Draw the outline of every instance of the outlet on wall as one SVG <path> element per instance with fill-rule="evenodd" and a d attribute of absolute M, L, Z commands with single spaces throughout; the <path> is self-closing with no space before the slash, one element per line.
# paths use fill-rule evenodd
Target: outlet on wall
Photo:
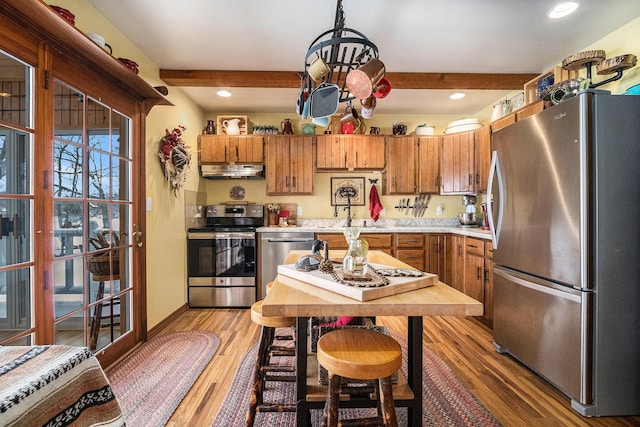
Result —
<path fill-rule="evenodd" d="M 297 215 L 298 217 L 302 216 L 302 213 L 303 211 L 301 206 L 298 206 L 297 209 Z"/>
<path fill-rule="evenodd" d="M 443 205 L 438 205 L 436 208 L 436 212 L 437 216 L 442 216 L 443 214 Z"/>

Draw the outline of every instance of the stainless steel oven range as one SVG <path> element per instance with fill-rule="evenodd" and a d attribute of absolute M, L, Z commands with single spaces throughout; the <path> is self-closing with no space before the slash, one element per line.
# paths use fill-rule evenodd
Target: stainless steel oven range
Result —
<path fill-rule="evenodd" d="M 264 206 L 252 204 L 222 204 L 207 206 L 206 211 L 207 226 L 188 230 L 188 303 L 190 307 L 249 307 L 257 300 L 256 229 L 264 224 Z"/>

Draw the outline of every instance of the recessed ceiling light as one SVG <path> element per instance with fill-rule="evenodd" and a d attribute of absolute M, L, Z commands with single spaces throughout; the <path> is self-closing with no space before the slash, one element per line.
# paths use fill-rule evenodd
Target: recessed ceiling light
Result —
<path fill-rule="evenodd" d="M 457 92 L 450 95 L 450 99 L 455 100 L 464 98 L 466 95 L 466 94 L 461 92 Z"/>
<path fill-rule="evenodd" d="M 217 90 L 217 95 L 223 97 L 230 97 L 232 95 L 231 92 L 230 92 L 226 90 L 219 90 L 218 92 Z"/>
<path fill-rule="evenodd" d="M 575 1 L 570 1 L 568 2 L 564 2 L 559 4 L 552 9 L 548 14 L 549 18 L 556 19 L 564 17 L 574 12 L 579 6 L 579 2 Z"/>

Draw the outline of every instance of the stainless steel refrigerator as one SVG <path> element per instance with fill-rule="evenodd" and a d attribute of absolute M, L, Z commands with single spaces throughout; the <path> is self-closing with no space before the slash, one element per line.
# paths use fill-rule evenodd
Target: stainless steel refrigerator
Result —
<path fill-rule="evenodd" d="M 494 247 L 494 345 L 497 351 L 510 354 L 546 379 L 571 398 L 571 406 L 584 416 L 640 415 L 640 95 L 612 95 L 603 91 L 587 91 L 493 134 L 493 156 L 489 184 L 491 201 L 488 212 Z"/>

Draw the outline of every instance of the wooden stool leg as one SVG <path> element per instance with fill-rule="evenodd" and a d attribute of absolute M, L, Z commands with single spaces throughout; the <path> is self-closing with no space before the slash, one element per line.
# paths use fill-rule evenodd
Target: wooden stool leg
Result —
<path fill-rule="evenodd" d="M 268 327 L 262 327 L 254 371 L 254 382 L 250 402 L 250 407 L 246 419 L 246 426 L 251 427 L 254 425 L 256 412 L 258 405 L 262 404 L 264 388 L 264 376 L 262 368 L 267 363 L 269 355 L 269 347 L 273 340 L 274 328 Z"/>
<path fill-rule="evenodd" d="M 97 347 L 97 343 L 99 336 L 100 332 L 102 312 L 102 303 L 98 303 L 94 308 L 91 325 L 90 332 L 90 350 L 95 351 Z M 104 281 L 99 281 L 96 298 L 96 300 L 101 300 L 104 296 Z"/>
<path fill-rule="evenodd" d="M 380 386 L 380 392 L 379 399 L 381 404 L 382 410 L 382 415 L 385 426 L 390 427 L 398 427 L 396 414 L 392 391 L 392 378 L 389 376 L 379 380 Z"/>
<path fill-rule="evenodd" d="M 341 377 L 328 371 L 328 394 L 323 413 L 322 423 L 322 427 L 338 427 L 339 403 L 339 395 L 341 383 Z"/>

